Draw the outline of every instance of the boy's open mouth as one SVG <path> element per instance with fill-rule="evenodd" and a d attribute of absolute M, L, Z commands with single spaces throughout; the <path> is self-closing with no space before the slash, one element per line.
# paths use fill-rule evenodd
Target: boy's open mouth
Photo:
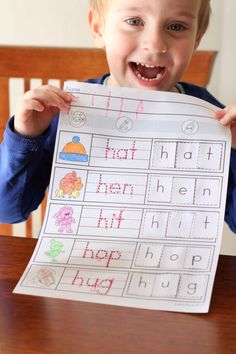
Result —
<path fill-rule="evenodd" d="M 130 64 L 132 69 L 137 77 L 140 78 L 145 81 L 152 81 L 161 79 L 161 77 L 165 74 L 166 68 L 163 66 L 158 66 L 141 63 L 131 62 Z"/>

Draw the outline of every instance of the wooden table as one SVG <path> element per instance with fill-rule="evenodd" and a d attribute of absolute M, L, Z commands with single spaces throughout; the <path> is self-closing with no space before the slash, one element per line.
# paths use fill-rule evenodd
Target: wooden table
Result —
<path fill-rule="evenodd" d="M 37 353 L 48 354 L 160 354 L 205 354 L 236 353 L 236 257 L 225 256 L 220 257 L 209 314 L 188 314 L 146 310 L 63 300 L 14 294 L 12 292 L 31 255 L 36 243 L 34 239 L 0 236 L 0 354 L 33 354 Z"/>

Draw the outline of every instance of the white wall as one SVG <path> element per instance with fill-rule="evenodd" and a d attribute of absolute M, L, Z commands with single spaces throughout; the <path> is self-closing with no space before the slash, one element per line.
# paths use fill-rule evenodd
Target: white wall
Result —
<path fill-rule="evenodd" d="M 222 14 L 224 3 L 222 0 L 211 0 L 212 6 L 212 12 L 210 24 L 208 30 L 202 40 L 200 47 L 200 49 L 206 49 L 214 50 L 218 51 L 210 83 L 208 87 L 211 93 L 221 100 L 221 97 L 219 97 L 219 68 L 221 64 L 221 49 L 222 37 L 223 19 Z"/>
<path fill-rule="evenodd" d="M 14 44 L 56 46 L 92 46 L 92 40 L 89 33 L 87 25 L 87 10 L 88 4 L 87 0 L 11 0 L 0 0 L 0 44 Z"/>
<path fill-rule="evenodd" d="M 0 45 L 33 45 L 56 46 L 66 46 L 70 47 L 83 46 L 88 47 L 93 45 L 93 41 L 89 33 L 87 22 L 87 13 L 88 4 L 87 0 L 42 0 L 38 1 L 32 0 L 0 0 Z M 213 49 L 219 51 L 216 61 L 209 89 L 218 99 L 227 104 L 236 100 L 236 94 L 235 90 L 236 84 L 236 55 L 235 24 L 236 4 L 236 0 L 212 0 L 212 17 L 210 27 L 200 46 L 201 49 Z M 236 254 L 236 238 L 226 229 L 224 235 L 222 249 L 222 253 Z"/>
<path fill-rule="evenodd" d="M 219 90 L 219 95 L 224 103 L 228 104 L 229 103 L 236 102 L 236 59 L 236 27 L 235 23 L 236 7 L 236 0 L 224 0 L 224 5 L 222 8 L 222 17 L 224 22 L 224 26 L 222 26 L 222 30 L 221 53 L 221 64 L 219 70 L 219 83 L 220 81 Z"/>

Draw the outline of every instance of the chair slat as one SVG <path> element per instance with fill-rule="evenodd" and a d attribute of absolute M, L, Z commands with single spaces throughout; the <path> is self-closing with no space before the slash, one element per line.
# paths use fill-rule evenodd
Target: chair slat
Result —
<path fill-rule="evenodd" d="M 26 222 L 26 236 L 27 238 L 31 238 L 33 235 L 33 228 L 32 219 L 32 215 L 30 215 L 30 216 Z"/>
<path fill-rule="evenodd" d="M 42 85 L 44 85 L 48 84 L 48 78 L 43 78 L 42 81 Z"/>
<path fill-rule="evenodd" d="M 213 67 L 217 52 L 215 51 L 196 51 L 193 56 L 190 64 L 188 69 L 182 79 L 184 81 L 205 87 L 208 85 L 211 75 Z"/>
<path fill-rule="evenodd" d="M 22 78 L 44 78 L 70 80 L 85 80 L 86 78 L 99 76 L 108 71 L 108 68 L 104 51 L 99 49 L 91 48 L 61 48 L 39 47 L 34 47 L 0 46 L 0 76 Z"/>
<path fill-rule="evenodd" d="M 30 90 L 30 79 L 24 79 L 24 92 L 26 92 Z"/>
<path fill-rule="evenodd" d="M 6 122 L 9 116 L 9 78 L 5 77 L 0 77 L 0 141 L 2 141 L 2 139 L 6 124 Z"/>

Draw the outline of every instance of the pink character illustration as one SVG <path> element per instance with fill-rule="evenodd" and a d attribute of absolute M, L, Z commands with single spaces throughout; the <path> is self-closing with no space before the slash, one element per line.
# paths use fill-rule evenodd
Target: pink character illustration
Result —
<path fill-rule="evenodd" d="M 65 228 L 67 233 L 72 233 L 73 231 L 71 227 L 71 224 L 76 222 L 72 215 L 73 213 L 73 209 L 70 207 L 66 206 L 62 208 L 54 215 L 54 219 L 55 217 L 56 219 L 55 225 L 60 226 L 58 230 L 58 232 L 64 232 Z"/>
<path fill-rule="evenodd" d="M 59 188 L 55 193 L 57 197 L 63 197 L 67 195 L 70 197 L 75 198 L 79 196 L 79 192 L 82 188 L 83 187 L 83 183 L 81 182 L 81 178 L 77 176 L 76 172 L 74 171 L 71 172 L 66 174 L 61 180 L 59 184 Z"/>

